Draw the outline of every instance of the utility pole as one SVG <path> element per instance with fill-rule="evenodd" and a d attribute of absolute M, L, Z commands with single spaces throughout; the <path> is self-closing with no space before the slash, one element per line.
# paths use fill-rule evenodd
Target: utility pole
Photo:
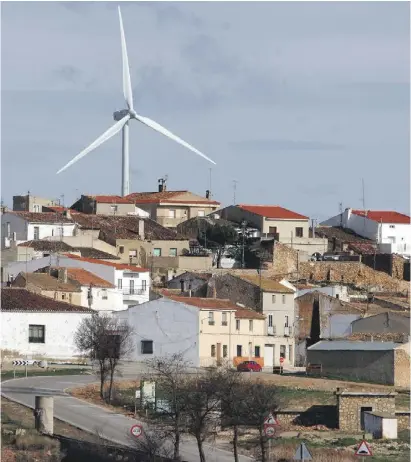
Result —
<path fill-rule="evenodd" d="M 242 224 L 242 268 L 245 268 L 245 257 L 244 253 L 245 249 L 245 234 L 246 230 L 247 222 L 246 220 L 243 220 L 241 224 Z"/>

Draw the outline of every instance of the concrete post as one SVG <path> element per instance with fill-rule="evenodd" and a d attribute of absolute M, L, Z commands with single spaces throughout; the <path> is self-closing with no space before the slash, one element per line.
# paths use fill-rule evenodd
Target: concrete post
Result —
<path fill-rule="evenodd" d="M 53 435 L 54 407 L 54 398 L 51 396 L 35 396 L 35 408 L 34 412 L 35 420 L 35 428 L 39 433 Z"/>

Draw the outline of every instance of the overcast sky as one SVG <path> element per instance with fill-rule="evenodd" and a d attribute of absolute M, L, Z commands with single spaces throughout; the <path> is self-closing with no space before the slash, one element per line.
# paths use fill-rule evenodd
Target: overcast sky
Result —
<path fill-rule="evenodd" d="M 362 177 L 365 182 L 365 206 L 370 209 L 390 209 L 409 213 L 409 68 L 409 2 L 225 3 L 132 2 L 121 3 L 137 113 L 153 118 L 217 161 L 212 173 L 212 197 L 226 205 L 233 203 L 233 180 L 237 180 L 236 203 L 277 204 L 321 220 L 338 213 L 340 201 L 346 207 L 362 208 Z M 81 194 L 120 194 L 121 184 L 121 133 L 58 176 L 55 172 L 114 123 L 112 111 L 124 108 L 120 40 L 117 3 L 2 2 L 2 85 L 2 198 L 11 206 L 13 195 L 26 193 L 55 198 L 64 194 L 66 206 Z M 204 195 L 209 186 L 210 163 L 136 122 L 130 124 L 131 191 L 151 191 L 157 189 L 157 179 L 168 173 L 168 189 L 186 189 Z"/>

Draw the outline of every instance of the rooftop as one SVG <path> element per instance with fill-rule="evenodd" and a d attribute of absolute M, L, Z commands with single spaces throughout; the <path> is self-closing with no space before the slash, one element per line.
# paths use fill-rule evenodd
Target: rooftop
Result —
<path fill-rule="evenodd" d="M 68 267 L 67 272 L 68 280 L 75 281 L 82 286 L 91 286 L 105 288 L 115 288 L 115 286 L 109 282 L 90 272 L 84 269 L 80 268 L 72 268 Z"/>
<path fill-rule="evenodd" d="M 308 220 L 308 217 L 302 215 L 298 213 L 291 211 L 280 206 L 254 205 L 249 205 L 241 204 L 237 206 L 244 210 L 267 218 L 291 220 Z"/>
<path fill-rule="evenodd" d="M 62 241 L 37 240 L 27 241 L 22 243 L 17 246 L 20 247 L 27 247 L 32 248 L 36 251 L 63 252 L 76 251 L 76 249 Z"/>
<path fill-rule="evenodd" d="M 290 288 L 287 287 L 276 280 L 270 279 L 256 275 L 257 276 L 238 274 L 236 276 L 250 283 L 260 287 L 260 279 L 261 281 L 261 287 L 263 291 L 268 292 L 272 292 L 288 294 L 294 294 L 294 291 Z"/>
<path fill-rule="evenodd" d="M 69 224 L 73 224 L 72 220 L 66 217 L 62 213 L 46 212 L 26 212 L 10 211 L 6 211 L 19 217 L 28 222 L 33 223 L 50 223 Z"/>
<path fill-rule="evenodd" d="M 133 193 L 125 197 L 132 200 L 135 204 L 154 203 L 160 204 L 164 202 L 165 203 L 184 203 L 201 204 L 220 205 L 219 202 L 204 198 L 198 199 L 189 199 L 179 198 L 180 195 L 190 194 L 190 192 L 186 190 L 180 190 L 178 191 L 147 192 Z"/>
<path fill-rule="evenodd" d="M 57 301 L 51 298 L 42 296 L 31 292 L 25 289 L 17 288 L 1 288 L 1 305 L 0 310 L 10 312 L 61 312 L 69 312 L 92 313 L 92 309 L 82 307 L 63 302 Z"/>
<path fill-rule="evenodd" d="M 352 213 L 359 216 L 365 216 L 370 220 L 382 223 L 393 224 L 410 224 L 410 217 L 404 214 L 394 211 L 373 211 L 367 210 L 369 211 L 359 210 L 352 210 Z"/>
<path fill-rule="evenodd" d="M 79 292 L 82 290 L 70 282 L 65 283 L 52 276 L 47 273 L 29 273 L 21 272 L 17 277 L 14 283 L 19 284 L 19 275 L 23 278 L 25 282 L 25 288 L 27 284 L 31 284 L 43 290 L 55 291 L 74 292 Z"/>
<path fill-rule="evenodd" d="M 307 350 L 314 351 L 385 351 L 392 350 L 402 344 L 391 342 L 378 342 L 370 341 L 372 342 L 360 341 L 320 341 L 315 344 L 307 348 Z"/>
<path fill-rule="evenodd" d="M 134 202 L 128 198 L 116 195 L 93 195 L 89 196 L 85 195 L 87 196 L 83 196 L 94 200 L 98 203 L 104 203 L 123 204 L 133 204 Z"/>
<path fill-rule="evenodd" d="M 81 256 L 85 258 L 99 259 L 110 260 L 120 260 L 120 258 L 116 256 L 100 250 L 90 247 L 80 247 L 76 249 L 76 250 L 81 253 Z"/>
<path fill-rule="evenodd" d="M 319 226 L 315 228 L 315 233 L 317 237 L 325 237 L 329 239 L 335 238 L 343 242 L 358 243 L 362 242 L 363 243 L 367 243 L 372 244 L 372 241 L 358 235 L 353 231 L 347 228 L 339 227 L 323 226 Z"/>
<path fill-rule="evenodd" d="M 82 261 L 90 263 L 103 265 L 110 266 L 118 270 L 128 270 L 134 272 L 148 272 L 149 270 L 147 269 L 131 265 L 119 263 L 105 261 L 96 259 L 80 257 L 79 256 L 68 253 L 64 255 L 66 255 L 70 259 Z"/>

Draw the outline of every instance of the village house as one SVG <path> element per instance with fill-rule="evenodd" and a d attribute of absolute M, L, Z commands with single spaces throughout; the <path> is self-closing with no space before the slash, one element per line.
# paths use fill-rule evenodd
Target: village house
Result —
<path fill-rule="evenodd" d="M 167 288 L 176 291 L 180 291 L 181 295 L 189 295 L 195 297 L 207 297 L 207 287 L 208 280 L 212 277 L 212 273 L 196 272 L 191 272 L 187 271 L 171 279 L 167 283 Z"/>
<path fill-rule="evenodd" d="M 94 310 L 65 302 L 55 300 L 21 288 L 2 288 L 1 293 L 1 308 L 0 306 L 2 348 L 7 350 L 16 351 L 20 358 L 37 359 L 55 358 L 60 359 L 73 359 L 81 353 L 75 347 L 74 339 L 75 333 L 82 320 L 91 316 Z"/>
<path fill-rule="evenodd" d="M 396 253 L 402 255 L 410 255 L 411 251 L 411 225 L 409 216 L 395 211 L 384 211 L 358 210 L 346 208 L 344 212 L 321 223 L 321 226 L 338 227 L 347 228 L 351 230 L 355 233 L 376 243 L 380 252 L 385 253 Z"/>
<path fill-rule="evenodd" d="M 139 304 L 148 301 L 151 287 L 150 273 L 148 269 L 142 268 L 137 266 L 120 263 L 113 261 L 106 261 L 86 258 L 71 254 L 66 254 L 62 255 L 54 255 L 26 262 L 19 262 L 11 263 L 3 269 L 3 276 L 6 281 L 13 281 L 22 270 L 31 273 L 52 266 L 82 268 L 98 276 L 102 279 L 112 284 L 122 292 L 123 300 L 123 307 Z"/>
<path fill-rule="evenodd" d="M 296 324 L 294 334 L 296 347 L 296 365 L 301 366 L 306 365 L 306 352 L 308 347 L 324 339 L 343 339 L 348 337 L 352 333 L 351 328 L 351 323 L 363 316 L 363 310 L 351 304 L 322 292 L 316 290 L 307 292 L 295 298 L 295 302 Z"/>
<path fill-rule="evenodd" d="M 245 360 L 255 360 L 264 366 L 263 345 L 266 337 L 264 330 L 264 316 L 254 311 L 238 306 L 227 300 L 175 296 L 171 295 L 135 307 L 131 307 L 127 310 L 115 313 L 116 317 L 127 320 L 135 331 L 135 349 L 130 359 L 138 361 L 167 354 L 180 353 L 195 366 L 207 367 L 227 362 L 235 366 Z"/>
<path fill-rule="evenodd" d="M 119 216 L 136 215 L 134 216 L 148 217 L 150 214 L 135 206 L 134 201 L 126 197 L 111 195 L 81 195 L 81 198 L 76 201 L 70 208 L 71 209 L 82 213 L 89 214 Z"/>
<path fill-rule="evenodd" d="M 37 196 L 31 195 L 29 192 L 27 195 L 23 195 L 13 196 L 13 211 L 27 212 L 31 212 L 35 213 L 42 212 L 43 207 L 54 206 L 60 206 L 60 199 L 50 199 L 44 198 Z"/>
<path fill-rule="evenodd" d="M 294 327 L 295 323 L 294 290 L 279 282 L 265 277 L 239 274 L 239 275 L 226 274 L 214 274 L 208 282 L 207 298 L 228 298 L 231 302 L 242 304 L 259 312 L 265 316 L 265 333 L 266 337 L 264 347 L 265 367 L 272 368 L 272 366 L 281 364 L 279 359 L 283 357 L 284 365 L 294 365 Z"/>

